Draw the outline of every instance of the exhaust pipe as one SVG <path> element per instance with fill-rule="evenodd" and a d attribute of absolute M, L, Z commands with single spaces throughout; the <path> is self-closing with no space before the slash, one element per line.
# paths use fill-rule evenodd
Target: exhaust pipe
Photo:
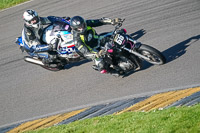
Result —
<path fill-rule="evenodd" d="M 24 60 L 27 62 L 39 65 L 44 66 L 44 64 L 41 60 L 37 59 L 36 59 L 29 57 L 26 56 L 25 58 L 24 56 Z"/>

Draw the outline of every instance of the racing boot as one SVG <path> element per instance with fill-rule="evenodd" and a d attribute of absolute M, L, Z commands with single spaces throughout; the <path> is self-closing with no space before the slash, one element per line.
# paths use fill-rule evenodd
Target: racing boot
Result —
<path fill-rule="evenodd" d="M 91 67 L 95 70 L 100 71 L 101 74 L 103 74 L 107 73 L 107 70 L 105 69 L 103 69 L 95 65 L 94 65 Z"/>
<path fill-rule="evenodd" d="M 105 66 L 107 66 L 105 62 L 102 58 L 97 58 L 94 60 L 95 64 L 95 65 L 92 66 L 93 69 L 99 71 L 100 71 L 101 74 L 103 74 L 107 73 L 107 67 Z"/>

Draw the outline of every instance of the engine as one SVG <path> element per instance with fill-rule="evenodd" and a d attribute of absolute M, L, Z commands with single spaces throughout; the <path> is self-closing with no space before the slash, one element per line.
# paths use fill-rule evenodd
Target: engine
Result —
<path fill-rule="evenodd" d="M 118 65 L 123 71 L 127 71 L 134 68 L 134 63 L 130 60 L 125 57 L 120 57 L 120 59 L 118 63 Z"/>

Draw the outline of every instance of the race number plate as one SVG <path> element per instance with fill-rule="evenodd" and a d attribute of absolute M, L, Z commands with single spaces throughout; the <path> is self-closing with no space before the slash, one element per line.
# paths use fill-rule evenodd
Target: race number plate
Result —
<path fill-rule="evenodd" d="M 125 38 L 123 38 L 125 37 L 119 34 L 117 34 L 114 39 L 114 42 L 119 43 L 117 44 L 122 45 L 124 41 Z"/>

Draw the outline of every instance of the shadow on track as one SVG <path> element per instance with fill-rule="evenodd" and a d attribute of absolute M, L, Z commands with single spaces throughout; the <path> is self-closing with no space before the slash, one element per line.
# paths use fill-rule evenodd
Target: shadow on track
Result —
<path fill-rule="evenodd" d="M 166 58 L 166 63 L 168 63 L 178 58 L 184 54 L 186 53 L 186 48 L 192 44 L 193 43 L 199 40 L 200 39 L 200 35 L 196 35 L 198 36 L 194 36 L 190 38 L 188 38 L 188 39 L 181 42 L 169 48 L 162 52 L 162 53 Z M 152 66 L 153 65 L 145 61 L 143 63 L 143 68 L 141 70 L 147 69 L 148 68 Z"/>
<path fill-rule="evenodd" d="M 65 66 L 63 70 L 69 69 L 76 66 L 79 66 L 86 63 L 90 62 L 91 61 L 86 59 L 84 60 L 72 63 L 65 65 Z"/>
<path fill-rule="evenodd" d="M 143 36 L 145 33 L 146 35 L 146 31 L 144 29 L 140 29 L 142 30 L 139 30 L 135 32 L 130 34 L 131 37 L 133 37 L 133 39 L 137 40 Z"/>
<path fill-rule="evenodd" d="M 168 63 L 180 57 L 185 54 L 187 50 L 186 51 L 187 47 L 188 47 L 194 43 L 200 40 L 200 35 L 196 35 L 196 36 L 191 37 L 186 40 L 183 41 L 169 48 L 162 52 L 162 53 L 166 58 L 166 63 Z M 138 39 L 143 36 L 146 32 L 146 31 L 142 29 L 143 30 L 140 30 L 134 33 L 130 34 L 133 38 L 137 40 Z M 153 65 L 145 61 L 143 61 L 143 65 L 142 69 L 139 70 L 139 71 L 144 70 L 152 66 L 153 66 Z M 138 71 L 136 71 L 135 71 L 131 72 L 125 76 L 125 77 L 130 75 Z"/>
<path fill-rule="evenodd" d="M 190 38 L 188 38 L 188 39 L 181 42 L 169 48 L 162 52 L 166 58 L 167 59 L 167 63 L 172 61 L 178 58 L 184 54 L 185 54 L 187 50 L 185 49 L 188 47 L 192 44 L 199 40 L 200 39 L 200 35 L 196 35 L 198 36 L 194 36 Z"/>

